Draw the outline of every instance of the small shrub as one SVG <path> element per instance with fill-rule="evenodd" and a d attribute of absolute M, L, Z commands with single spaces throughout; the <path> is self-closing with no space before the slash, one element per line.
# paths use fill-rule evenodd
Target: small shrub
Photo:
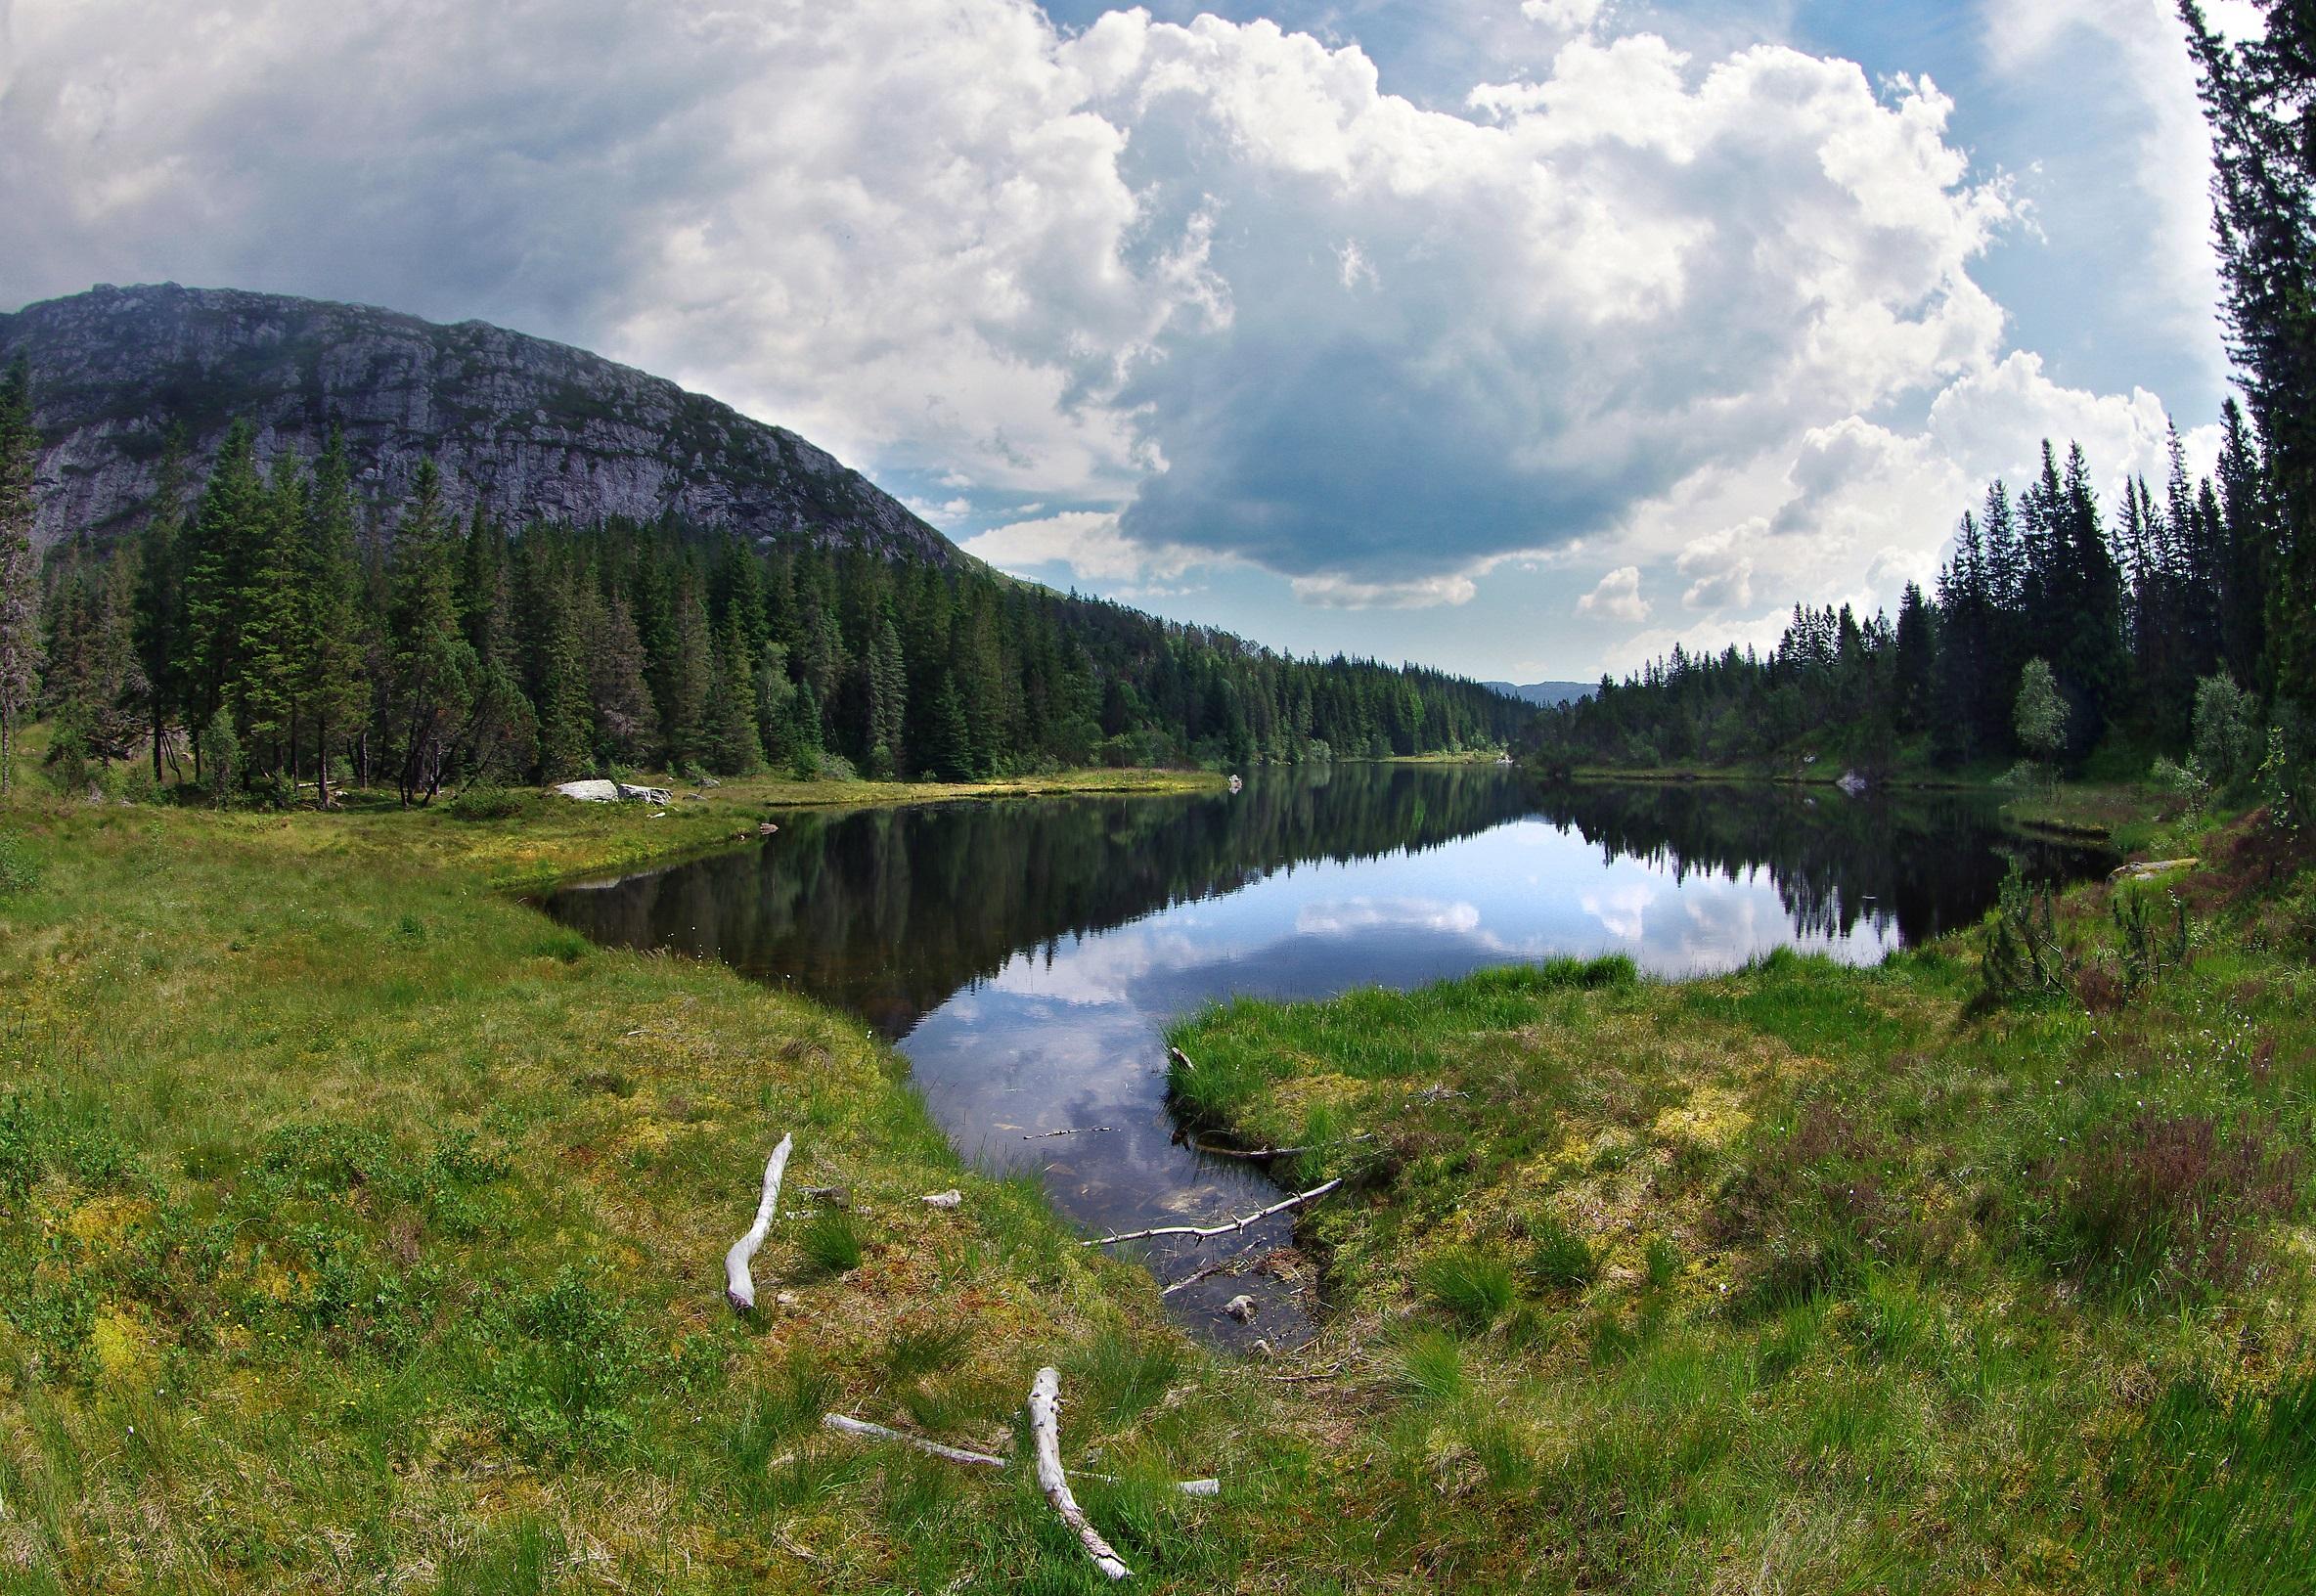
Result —
<path fill-rule="evenodd" d="M 2166 757 L 2159 757 L 2152 766 L 2149 778 L 2153 786 L 2181 800 L 2189 818 L 2200 818 L 2210 796 L 2212 785 L 2195 761 L 2182 766 Z"/>
<path fill-rule="evenodd" d="M 1598 1261 L 1588 1241 L 1555 1219 L 1548 1218 L 1531 1226 L 1531 1247 L 1527 1263 L 1527 1274 L 1538 1289 L 1548 1291 L 1575 1291 L 1590 1285 L 1598 1274 Z"/>
<path fill-rule="evenodd" d="M 2226 674 L 2216 674 L 2198 682 L 2194 702 L 2192 729 L 2194 766 L 2212 786 L 2223 790 L 2253 772 L 2260 749 L 2261 735 L 2256 696 L 2237 687 Z"/>
<path fill-rule="evenodd" d="M 2166 974 L 2186 969 L 2190 956 L 2190 937 L 2185 903 L 2175 894 L 2168 895 L 2172 912 L 2167 926 L 2149 909 L 2150 893 L 2117 892 L 2110 903 L 2118 937 L 2117 953 L 2125 995 L 2134 995 Z"/>
<path fill-rule="evenodd" d="M 853 1217 L 847 1211 L 831 1209 L 820 1213 L 803 1231 L 799 1244 L 806 1262 L 821 1274 L 838 1277 L 860 1266 L 864 1256 L 864 1246 Z"/>
<path fill-rule="evenodd" d="M 2305 725 L 2296 711 L 2285 705 L 2269 730 L 2265 755 L 2256 773 L 2259 792 L 2273 825 L 2286 833 L 2296 833 L 2316 812 L 2316 757 L 2311 757 Z"/>
<path fill-rule="evenodd" d="M 1427 1260 L 1418 1270 L 1418 1284 L 1427 1297 L 1442 1308 L 1465 1330 L 1484 1330 L 1510 1307 L 1517 1294 L 1511 1266 L 1500 1258 L 1474 1248 L 1455 1247 Z"/>
<path fill-rule="evenodd" d="M 572 1266 L 565 1265 L 546 1289 L 514 1295 L 491 1313 L 489 1329 L 494 1351 L 484 1376 L 484 1394 L 510 1439 L 533 1454 L 556 1456 L 607 1449 L 630 1436 L 633 1426 L 625 1407 L 628 1396 L 664 1371 L 646 1335 Z"/>
<path fill-rule="evenodd" d="M 2080 960 L 2061 936 L 2056 919 L 2055 894 L 2049 886 L 2030 886 L 2015 867 L 2001 886 L 1982 963 L 1982 994 L 1987 1000 L 1998 1003 L 2028 998 L 2071 995 Z"/>
<path fill-rule="evenodd" d="M 2241 1126 L 2225 1136 L 2208 1116 L 2160 1116 L 2148 1110 L 2087 1141 L 2057 1168 L 2058 1205 L 2055 1233 L 2047 1244 L 2056 1264 L 2103 1290 L 2128 1290 L 2142 1285 L 2171 1296 L 2237 1281 L 2247 1265 L 2251 1225 L 2291 1212 L 2297 1204 L 2301 1159 L 2294 1150 L 2271 1150 L 2258 1130 Z"/>
<path fill-rule="evenodd" d="M 37 861 L 22 837 L 14 833 L 0 832 L 0 895 L 27 891 L 39 882 L 41 871 Z"/>
<path fill-rule="evenodd" d="M 452 818 L 468 821 L 487 821 L 508 820 L 521 815 L 530 807 L 528 795 L 499 786 L 486 784 L 467 786 L 444 807 Z"/>

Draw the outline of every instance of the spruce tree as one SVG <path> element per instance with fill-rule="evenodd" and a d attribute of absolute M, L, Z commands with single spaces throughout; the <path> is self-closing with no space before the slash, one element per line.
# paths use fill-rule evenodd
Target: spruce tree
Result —
<path fill-rule="evenodd" d="M 185 679 L 185 629 L 182 550 L 190 478 L 185 431 L 180 423 L 165 433 L 156 492 L 140 538 L 133 633 L 148 689 L 147 705 L 154 780 L 163 779 L 163 760 L 169 725 L 181 712 Z"/>
<path fill-rule="evenodd" d="M 0 795 L 9 790 L 20 726 L 35 701 L 43 656 L 39 570 L 30 541 L 34 523 L 37 436 L 32 415 L 28 365 L 21 356 L 0 378 Z"/>
<path fill-rule="evenodd" d="M 473 701 L 479 663 L 461 626 L 457 598 L 459 539 L 441 508 L 438 473 L 430 460 L 419 466 L 412 500 L 394 536 L 389 622 L 390 679 L 387 689 L 391 735 L 396 739 L 398 788 L 404 806 L 432 800 L 445 780 L 452 737 Z"/>
<path fill-rule="evenodd" d="M 2180 0 L 2213 138 L 2215 229 L 2226 290 L 2232 352 L 2241 372 L 2266 461 L 2272 502 L 2260 544 L 2266 678 L 2279 697 L 2316 705 L 2316 7 L 2299 0 L 2257 0 L 2265 22 L 2263 36 L 2231 45 L 2208 27 L 2198 0 Z"/>
<path fill-rule="evenodd" d="M 305 606 L 304 650 L 296 671 L 297 687 L 312 732 L 317 799 L 324 809 L 333 806 L 329 761 L 337 741 L 357 733 L 368 715 L 373 693 L 366 673 L 366 622 L 363 611 L 352 469 L 341 428 L 333 428 L 314 471 L 301 548 L 302 590 Z"/>

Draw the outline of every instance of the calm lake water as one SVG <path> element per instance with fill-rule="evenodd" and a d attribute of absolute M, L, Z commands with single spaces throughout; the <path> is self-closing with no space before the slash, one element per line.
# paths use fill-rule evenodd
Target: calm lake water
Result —
<path fill-rule="evenodd" d="M 890 810 L 793 813 L 765 843 L 671 868 L 558 890 L 548 910 L 599 942 L 705 955 L 856 1013 L 900 1046 L 934 1113 L 959 1150 L 987 1170 L 1039 1169 L 1059 1211 L 1091 1233 L 1217 1219 L 1265 1207 L 1281 1194 L 1257 1169 L 1205 1157 L 1179 1141 L 1165 1103 L 1164 1028 L 1205 1002 L 1238 994 L 1310 998 L 1371 983 L 1403 988 L 1511 961 L 1624 952 L 1649 974 L 1718 973 L 1783 946 L 1862 963 L 1982 916 L 2015 857 L 2032 873 L 2073 877 L 2105 865 L 2097 852 L 2007 836 L 1984 801 L 1957 795 L 1892 802 L 1772 788 L 1691 785 L 1586 786 L 1545 796 L 1492 766 L 1353 766 L 1256 776 L 1238 796 L 992 800 Z M 1207 1279 L 1169 1300 L 1180 1315 L 1227 1339 L 1300 1340 L 1309 1325 L 1294 1290 L 1264 1274 Z M 1255 1259 L 1290 1239 L 1285 1217 L 1221 1242 L 1152 1247 L 1150 1265 L 1169 1282 L 1245 1247 Z M 1242 1290 L 1263 1301 L 1255 1324 L 1240 1331 L 1220 1310 Z"/>

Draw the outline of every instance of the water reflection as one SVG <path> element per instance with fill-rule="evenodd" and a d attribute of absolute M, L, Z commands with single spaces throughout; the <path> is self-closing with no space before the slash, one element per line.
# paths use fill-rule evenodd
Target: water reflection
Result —
<path fill-rule="evenodd" d="M 1783 945 L 1862 962 L 1982 914 L 2015 853 L 2040 873 L 2076 874 L 2102 863 L 2084 851 L 2006 841 L 1985 805 L 1957 797 L 1896 805 L 1758 787 L 1585 787 L 1539 798 L 1496 769 L 1351 766 L 1305 776 L 1265 776 L 1235 797 L 1000 801 L 788 817 L 779 835 L 748 851 L 555 894 L 550 910 L 601 942 L 693 952 L 849 1008 L 900 1043 L 932 1109 L 960 1149 L 989 1169 L 1039 1168 L 1061 1210 L 1087 1228 L 1133 1228 L 1257 1209 L 1276 1195 L 1255 1170 L 1203 1158 L 1178 1143 L 1163 1101 L 1163 1026 L 1204 1001 L 1238 994 L 1303 998 L 1364 984 L 1407 986 L 1511 960 L 1622 951 L 1652 974 L 1720 971 Z M 1174 1299 L 1193 1316 L 1226 1329 L 1219 1306 L 1250 1282 L 1219 1278 Z M 1304 1320 L 1275 1291 L 1247 1336 L 1295 1339 Z M 1153 1259 L 1162 1276 L 1185 1275 L 1202 1255 L 1178 1248 Z M 1232 1243 L 1284 1244 L 1283 1219 Z"/>

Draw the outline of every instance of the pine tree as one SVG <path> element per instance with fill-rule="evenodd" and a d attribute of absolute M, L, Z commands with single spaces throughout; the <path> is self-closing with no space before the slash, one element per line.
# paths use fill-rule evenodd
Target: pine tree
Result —
<path fill-rule="evenodd" d="M 197 732 L 210 725 L 227 707 L 229 694 L 241 673 L 253 547 L 268 511 L 266 488 L 255 460 L 255 432 L 246 421 L 236 421 L 228 428 L 184 547 L 186 655 L 184 711 Z M 201 744 L 196 739 L 196 771 L 200 773 Z"/>
<path fill-rule="evenodd" d="M 187 441 L 182 425 L 171 425 L 165 436 L 156 496 L 140 538 L 134 626 L 135 641 L 148 689 L 147 703 L 154 778 L 156 784 L 163 778 L 163 761 L 169 724 L 181 711 L 185 683 L 185 627 L 181 540 L 185 531 L 186 503 L 190 484 Z"/>
<path fill-rule="evenodd" d="M 41 629 L 39 569 L 31 545 L 38 440 L 32 414 L 28 364 L 21 358 L 0 377 L 0 795 L 9 790 L 20 724 L 35 701 L 44 650 Z"/>
<path fill-rule="evenodd" d="M 411 503 L 395 534 L 389 620 L 390 679 L 387 691 L 391 733 L 398 742 L 398 786 L 404 806 L 431 800 L 443 784 L 455 724 L 472 706 L 480 664 L 460 624 L 458 601 L 458 536 L 442 512 L 438 475 L 430 460 L 420 464 Z"/>
<path fill-rule="evenodd" d="M 641 758 L 660 740 L 655 711 L 645 676 L 645 652 L 626 598 L 616 593 L 596 610 L 586 641 L 589 690 L 597 732 L 597 757 L 606 764 L 629 764 Z"/>
<path fill-rule="evenodd" d="M 365 670 L 366 643 L 351 466 L 341 429 L 333 428 L 314 473 L 301 548 L 304 652 L 297 665 L 296 687 L 312 730 L 318 804 L 331 808 L 330 762 L 334 742 L 357 732 L 368 714 L 372 695 Z"/>
<path fill-rule="evenodd" d="M 2310 129 L 2316 104 L 2316 9 L 2301 0 L 2258 0 L 2265 21 L 2264 36 L 2230 46 L 2207 26 L 2198 0 L 2180 0 L 2213 138 L 2215 227 L 2225 284 L 2232 351 L 2245 383 L 2265 459 L 2272 497 L 2259 547 L 2266 602 L 2263 615 L 2265 674 L 2276 694 L 2305 704 L 2316 703 L 2316 138 Z"/>
<path fill-rule="evenodd" d="M 291 454 L 276 459 L 271 483 L 249 531 L 245 584 L 242 604 L 241 659 L 226 691 L 234 710 L 245 758 L 253 768 L 269 772 L 286 768 L 291 784 L 295 782 L 300 684 L 311 643 L 308 629 L 311 618 L 306 583 L 305 540 L 310 499 L 303 464 Z"/>

